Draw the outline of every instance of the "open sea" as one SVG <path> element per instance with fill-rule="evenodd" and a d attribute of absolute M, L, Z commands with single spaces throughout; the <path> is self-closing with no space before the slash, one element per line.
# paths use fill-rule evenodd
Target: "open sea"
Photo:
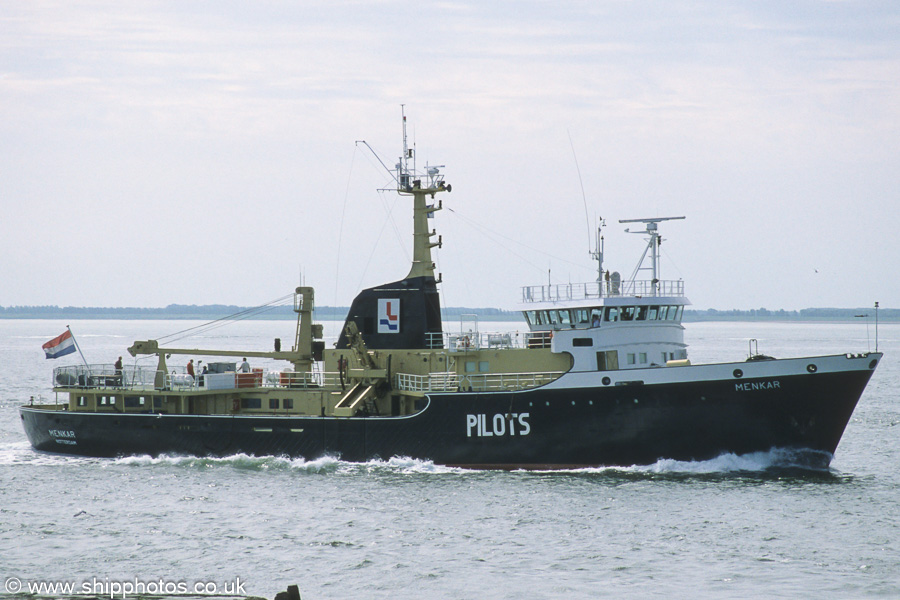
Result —
<path fill-rule="evenodd" d="M 163 596 L 216 594 L 271 597 L 295 583 L 304 600 L 363 598 L 512 599 L 589 598 L 900 598 L 900 324 L 880 324 L 878 348 L 885 353 L 846 431 L 829 470 L 810 470 L 780 450 L 744 456 L 726 455 L 703 463 L 662 460 L 651 466 L 591 469 L 572 472 L 495 472 L 452 469 L 402 457 L 359 464 L 328 457 L 311 460 L 239 456 L 208 460 L 183 456 L 106 459 L 77 458 L 34 452 L 24 434 L 16 407 L 39 394 L 50 400 L 52 367 L 79 362 L 78 353 L 55 361 L 44 360 L 40 345 L 71 327 L 90 363 L 113 363 L 134 340 L 156 338 L 198 324 L 184 321 L 104 321 L 0 320 L 0 597 L 18 597 L 57 596 L 86 592 L 101 598 L 136 597 L 141 590 Z M 861 320 L 851 323 L 686 323 L 686 338 L 693 363 L 746 359 L 749 339 L 758 339 L 759 352 L 779 357 L 874 351 L 874 325 Z M 187 346 L 269 350 L 276 336 L 291 345 L 293 321 L 245 321 L 178 343 Z M 517 323 L 481 323 L 481 331 L 514 329 Z"/>

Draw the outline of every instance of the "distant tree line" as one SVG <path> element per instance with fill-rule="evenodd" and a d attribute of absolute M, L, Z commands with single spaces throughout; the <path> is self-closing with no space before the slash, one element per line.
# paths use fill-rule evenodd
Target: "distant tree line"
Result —
<path fill-rule="evenodd" d="M 764 308 L 745 310 L 719 310 L 715 309 L 699 310 L 684 310 L 684 319 L 691 321 L 738 320 L 792 320 L 796 321 L 811 320 L 848 320 L 858 318 L 875 318 L 875 307 L 865 308 L 808 308 L 800 310 L 788 311 L 783 309 L 771 310 Z M 879 320 L 891 321 L 900 320 L 900 309 L 879 308 L 878 314 Z"/>
<path fill-rule="evenodd" d="M 128 319 L 215 319 L 228 317 L 254 319 L 292 319 L 297 317 L 292 306 L 281 306 L 257 308 L 215 304 L 211 305 L 192 305 L 172 304 L 162 308 L 117 307 L 25 306 L 0 307 L 0 318 L 23 319 L 33 318 Z M 841 308 L 808 308 L 797 311 L 771 310 L 764 308 L 745 310 L 712 310 L 684 310 L 684 320 L 689 321 L 741 320 L 851 320 L 857 318 L 874 318 L 874 307 L 849 309 Z M 520 312 L 494 308 L 447 307 L 442 309 L 443 319 L 452 320 L 475 314 L 479 320 L 493 321 L 521 320 Z M 316 309 L 316 318 L 323 320 L 343 320 L 349 311 L 349 307 L 335 307 L 321 306 Z M 878 315 L 881 321 L 900 321 L 900 309 L 880 308 Z"/>
<path fill-rule="evenodd" d="M 171 304 L 162 308 L 116 307 L 28 306 L 0 307 L 0 318 L 26 319 L 31 318 L 130 319 L 213 319 L 229 317 L 253 319 L 295 319 L 296 315 L 292 306 L 254 307 L 215 304 L 211 305 L 193 305 Z M 444 317 L 453 319 L 472 314 L 483 320 L 508 320 L 520 318 L 520 312 L 491 308 L 473 308 L 450 307 L 442 309 Z M 344 320 L 350 307 L 337 307 L 321 306 L 316 308 L 316 317 L 323 320 Z"/>

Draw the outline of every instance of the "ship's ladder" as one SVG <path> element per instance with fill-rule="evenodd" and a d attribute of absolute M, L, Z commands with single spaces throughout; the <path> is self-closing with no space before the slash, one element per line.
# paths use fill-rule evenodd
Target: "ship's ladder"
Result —
<path fill-rule="evenodd" d="M 363 406 L 372 415 L 375 411 L 375 384 L 368 384 L 360 382 L 352 386 L 335 406 L 334 411 L 334 416 L 343 416 L 347 417 L 354 416 Z"/>

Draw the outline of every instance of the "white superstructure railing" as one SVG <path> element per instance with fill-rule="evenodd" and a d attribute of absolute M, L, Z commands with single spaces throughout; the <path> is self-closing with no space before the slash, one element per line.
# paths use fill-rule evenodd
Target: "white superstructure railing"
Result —
<path fill-rule="evenodd" d="M 684 295 L 684 280 L 663 280 L 657 281 L 655 287 L 653 282 L 649 280 L 636 280 L 616 282 L 610 281 L 529 286 L 522 286 L 522 303 L 545 302 L 556 302 L 570 300 L 580 300 L 636 296 L 647 297 L 652 296 L 679 297 Z"/>
<path fill-rule="evenodd" d="M 444 349 L 454 352 L 464 352 L 469 350 L 550 347 L 551 333 L 546 331 L 524 332 L 480 332 L 474 331 L 460 332 L 427 333 L 425 338 L 429 349 Z"/>

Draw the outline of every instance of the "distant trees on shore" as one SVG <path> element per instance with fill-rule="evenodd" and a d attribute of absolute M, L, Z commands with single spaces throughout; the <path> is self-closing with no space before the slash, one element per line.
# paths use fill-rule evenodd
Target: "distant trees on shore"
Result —
<path fill-rule="evenodd" d="M 273 306 L 261 310 L 231 305 L 187 305 L 173 304 L 162 308 L 117 307 L 25 306 L 0 307 L 0 318 L 23 319 L 51 319 L 62 318 L 97 319 L 214 319 L 253 312 L 252 319 L 294 319 L 296 315 L 291 306 Z M 689 321 L 743 320 L 790 320 L 794 321 L 813 320 L 851 320 L 857 318 L 874 318 L 874 307 L 864 308 L 808 308 L 797 311 L 771 310 L 764 308 L 745 310 L 721 310 L 713 309 L 684 311 L 684 320 Z M 476 315 L 481 321 L 510 321 L 522 319 L 519 312 L 493 308 L 448 307 L 442 309 L 444 320 L 453 320 L 469 315 Z M 322 320 L 344 320 L 349 307 L 333 307 L 323 306 L 316 309 L 316 318 Z M 900 309 L 881 308 L 878 315 L 881 321 L 900 321 Z"/>

